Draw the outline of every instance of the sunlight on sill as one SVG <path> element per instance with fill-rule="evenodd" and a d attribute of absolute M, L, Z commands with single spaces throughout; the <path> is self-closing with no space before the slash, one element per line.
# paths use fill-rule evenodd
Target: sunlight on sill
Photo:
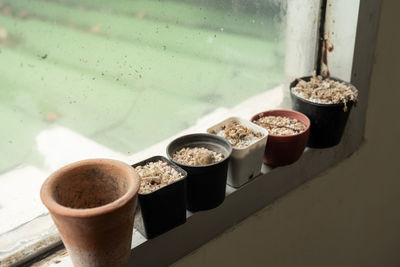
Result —
<path fill-rule="evenodd" d="M 48 212 L 40 201 L 39 193 L 41 185 L 48 175 L 57 169 L 71 162 L 89 158 L 113 158 L 132 164 L 154 155 L 165 155 L 165 148 L 170 141 L 179 136 L 196 132 L 204 132 L 209 126 L 232 116 L 237 116 L 246 119 L 259 112 L 277 108 L 281 105 L 284 95 L 283 86 L 278 86 L 248 99 L 232 108 L 219 108 L 196 121 L 196 124 L 182 131 L 171 137 L 153 145 L 144 150 L 129 156 L 114 151 L 65 127 L 54 126 L 38 134 L 36 138 L 36 147 L 44 159 L 44 168 L 40 169 L 34 166 L 21 166 L 1 175 L 0 180 L 3 185 L 0 189 L 0 220 L 4 222 L 0 228 L 0 259 L 8 257 L 41 240 L 40 236 L 44 237 L 46 233 L 39 233 L 31 228 L 36 223 L 25 223 L 44 219 L 39 217 Z M 147 240 L 135 229 L 132 246 L 136 247 Z M 47 232 L 55 230 L 50 219 L 47 215 L 47 221 L 40 230 Z M 12 234 L 15 232 L 25 233 L 23 237 L 19 234 Z M 235 191 L 228 187 L 228 191 Z M 29 203 L 29 209 L 27 209 L 27 203 Z"/>

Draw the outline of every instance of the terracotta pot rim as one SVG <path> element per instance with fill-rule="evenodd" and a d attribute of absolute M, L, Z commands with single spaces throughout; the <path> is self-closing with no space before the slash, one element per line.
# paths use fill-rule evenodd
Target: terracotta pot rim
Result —
<path fill-rule="evenodd" d="M 303 135 L 307 133 L 309 131 L 311 123 L 308 117 L 304 114 L 303 113 L 292 110 L 286 109 L 276 109 L 274 110 L 269 110 L 258 113 L 251 118 L 250 121 L 254 123 L 255 120 L 262 117 L 268 116 L 268 114 L 271 114 L 271 116 L 280 116 L 292 118 L 297 119 L 294 117 L 290 117 L 286 115 L 272 115 L 272 113 L 279 113 L 283 112 L 287 113 L 296 114 L 301 117 L 306 121 L 306 123 L 302 122 L 306 125 L 306 129 L 303 131 L 297 134 L 281 136 L 282 135 L 275 135 L 268 132 L 268 138 L 284 140 Z"/>
<path fill-rule="evenodd" d="M 101 158 L 95 159 L 87 159 L 71 163 L 57 170 L 48 177 L 43 184 L 40 191 L 40 196 L 43 203 L 49 210 L 52 213 L 63 216 L 70 217 L 76 217 L 83 218 L 103 215 L 119 208 L 123 206 L 137 194 L 140 186 L 140 178 L 139 176 L 130 165 L 121 161 L 117 160 Z M 129 175 L 130 179 L 128 177 L 128 188 L 126 193 L 119 198 L 105 205 L 93 208 L 77 209 L 64 206 L 56 202 L 52 194 L 51 188 L 53 188 L 56 178 L 82 165 L 109 165 L 124 169 L 127 175 Z"/>
<path fill-rule="evenodd" d="M 313 76 L 311 75 L 307 75 L 309 76 L 305 76 L 298 78 L 297 78 L 292 82 L 290 83 L 289 90 L 291 95 L 297 99 L 309 104 L 321 107 L 344 107 L 344 103 L 342 102 L 334 104 L 326 104 L 313 102 L 311 101 L 298 96 L 292 92 L 292 88 L 298 83 L 298 79 L 302 79 L 302 80 L 311 78 Z M 353 91 L 357 90 L 355 86 L 352 84 L 341 79 L 335 77 L 329 76 L 330 77 L 321 75 L 324 79 L 328 78 L 335 81 L 342 82 L 351 87 Z M 346 103 L 350 104 L 351 102 L 351 105 L 355 103 L 355 101 L 351 100 Z"/>

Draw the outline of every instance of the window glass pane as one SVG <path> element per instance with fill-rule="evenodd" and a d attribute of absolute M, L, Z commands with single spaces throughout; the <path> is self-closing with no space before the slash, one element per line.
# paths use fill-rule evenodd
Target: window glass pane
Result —
<path fill-rule="evenodd" d="M 2 126 L 0 133 L 0 235 L 46 212 L 39 199 L 40 185 L 49 173 L 60 166 L 51 163 L 56 159 L 68 159 L 68 155 L 56 152 L 67 147 L 70 154 L 79 153 L 83 156 L 121 155 L 129 156 L 194 124 L 197 119 L 220 107 L 230 107 L 281 83 L 283 78 L 285 47 L 286 1 L 256 0 L 251 1 L 239 0 L 187 0 L 183 1 L 145 0 L 132 1 L 84 0 L 0 0 L 0 119 Z"/>

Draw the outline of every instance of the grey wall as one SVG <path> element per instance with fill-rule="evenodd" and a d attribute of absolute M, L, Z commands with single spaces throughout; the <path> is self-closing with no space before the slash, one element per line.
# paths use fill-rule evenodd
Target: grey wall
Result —
<path fill-rule="evenodd" d="M 400 143 L 399 94 L 400 68 L 400 36 L 398 28 L 400 24 L 400 1 L 383 1 L 378 37 L 377 48 L 370 93 L 365 136 L 366 140 L 360 149 L 347 160 L 285 196 L 203 246 L 191 254 L 176 262 L 173 266 L 367 266 L 400 266 Z"/>

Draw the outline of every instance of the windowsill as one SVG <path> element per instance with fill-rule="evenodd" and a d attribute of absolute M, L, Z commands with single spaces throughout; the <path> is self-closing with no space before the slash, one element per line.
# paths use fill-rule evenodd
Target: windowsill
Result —
<path fill-rule="evenodd" d="M 259 210 L 265 207 L 295 188 L 315 177 L 319 173 L 343 160 L 356 150 L 360 143 L 349 145 L 347 135 L 338 146 L 327 149 L 311 149 L 307 148 L 300 160 L 293 164 L 283 167 L 273 168 L 263 165 L 261 174 L 246 184 L 236 189 L 227 185 L 225 201 L 218 207 L 212 210 L 193 213 L 187 212 L 188 219 L 186 223 L 156 238 L 148 240 L 135 230 L 133 235 L 132 252 L 129 264 L 133 266 L 165 266 L 171 264 L 200 246 Z M 71 266 L 72 264 L 69 257 L 65 253 L 60 256 L 59 254 L 45 259 L 52 266 Z M 149 257 L 155 251 L 160 251 L 164 253 L 157 253 L 157 257 Z"/>
<path fill-rule="evenodd" d="M 282 167 L 273 168 L 263 165 L 261 174 L 239 188 L 227 187 L 225 201 L 218 207 L 212 210 L 193 213 L 187 212 L 187 222 L 154 239 L 148 240 L 135 229 L 133 234 L 131 263 L 137 266 L 164 266 L 174 262 L 252 214 L 270 204 L 275 200 L 345 158 L 355 151 L 361 141 L 361 137 L 350 136 L 347 131 L 342 141 L 338 146 L 328 149 L 306 149 L 302 157 L 294 164 Z M 49 215 L 43 215 L 18 228 L 10 233 L 10 244 L 17 238 L 32 236 L 25 240 L 18 252 L 12 252 L 10 258 L 14 263 L 28 260 L 39 261 L 38 256 L 52 248 L 53 252 L 48 252 L 43 261 L 54 266 L 71 266 L 72 264 L 66 253 L 59 252 L 62 244 Z M 286 91 L 280 86 L 253 97 L 231 109 L 219 109 L 201 119 L 192 127 L 137 154 L 122 158 L 115 154 L 117 158 L 131 164 L 157 154 L 165 155 L 165 147 L 173 138 L 187 133 L 202 132 L 209 126 L 231 116 L 238 116 L 244 118 L 248 118 L 261 111 L 285 106 L 289 103 L 282 103 Z M 164 251 L 156 257 L 147 257 L 154 251 Z M 65 134 L 61 129 L 55 129 L 54 135 Z M 65 165 L 61 162 L 52 162 L 51 164 Z M 354 110 L 350 116 L 349 125 L 352 120 Z M 49 159 L 57 158 L 53 155 L 49 155 Z M 46 140 L 50 140 L 51 134 L 48 134 Z M 79 138 L 72 134 L 70 138 Z M 68 158 L 67 154 L 68 161 L 79 160 Z M 76 142 L 84 141 L 75 139 Z M 47 145 L 52 146 L 51 141 Z M 65 151 L 57 151 L 58 154 Z M 173 246 L 168 244 L 173 242 Z"/>
<path fill-rule="evenodd" d="M 131 263 L 137 266 L 164 266 L 174 262 L 252 214 L 270 204 L 275 200 L 345 158 L 355 151 L 361 141 L 361 137 L 356 137 L 346 134 L 338 146 L 328 149 L 306 149 L 302 157 L 294 164 L 282 167 L 273 168 L 263 165 L 261 174 L 239 188 L 227 187 L 225 201 L 218 207 L 212 210 L 193 213 L 187 212 L 187 222 L 154 239 L 148 240 L 135 229 L 133 234 Z M 128 158 L 120 159 L 131 164 L 157 154 L 164 154 L 165 147 L 176 136 L 194 132 L 202 132 L 209 126 L 230 116 L 236 116 L 247 118 L 265 109 L 272 109 L 282 105 L 284 91 L 281 87 L 277 87 L 245 101 L 232 109 L 221 109 L 203 118 L 194 126 L 178 134 Z M 27 242 L 32 244 L 23 247 L 18 254 L 10 256 L 19 258 L 25 261 L 31 258 L 35 261 L 39 260 L 37 256 L 50 249 L 56 247 L 53 252 L 48 253 L 44 261 L 55 266 L 71 266 L 72 264 L 66 253 L 60 253 L 61 242 L 50 217 L 46 215 L 38 218 L 17 229 L 10 234 L 13 238 L 25 236 L 29 233 L 33 238 Z M 156 257 L 147 257 L 154 251 L 164 251 Z M 32 228 L 36 231 L 36 235 L 32 235 Z M 350 115 L 349 125 L 352 120 Z M 173 246 L 168 244 L 173 242 Z"/>

